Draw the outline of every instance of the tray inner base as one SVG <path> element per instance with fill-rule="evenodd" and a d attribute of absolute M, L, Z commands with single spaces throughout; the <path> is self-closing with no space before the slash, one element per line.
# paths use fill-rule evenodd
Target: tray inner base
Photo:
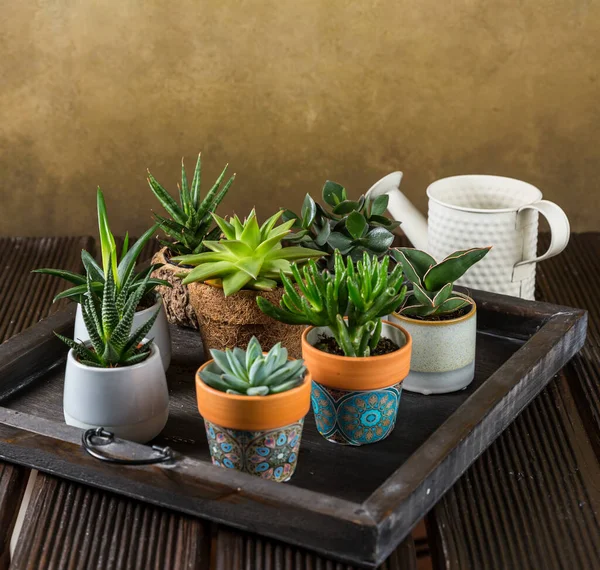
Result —
<path fill-rule="evenodd" d="M 524 341 L 481 333 L 478 334 L 475 380 L 468 388 L 452 394 L 424 396 L 403 391 L 395 431 L 381 443 L 352 448 L 329 443 L 318 434 L 311 411 L 306 418 L 297 470 L 291 481 L 287 484 L 323 493 L 354 502 L 363 502 L 494 372 L 522 345 Z M 204 359 L 199 336 L 195 331 L 172 327 L 173 347 L 173 358 L 168 374 L 170 397 L 170 417 L 165 430 L 153 443 L 168 445 L 180 453 L 205 461 L 211 462 L 203 422 L 197 410 L 193 375 Z M 2 406 L 63 423 L 62 395 L 64 376 L 64 365 L 52 369 L 28 386 L 1 402 Z"/>

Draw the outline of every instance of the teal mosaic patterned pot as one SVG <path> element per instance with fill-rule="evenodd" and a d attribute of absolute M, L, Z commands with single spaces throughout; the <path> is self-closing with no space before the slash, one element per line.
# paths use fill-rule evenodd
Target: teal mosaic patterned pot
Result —
<path fill-rule="evenodd" d="M 276 482 L 288 481 L 296 469 L 305 416 L 310 409 L 311 375 L 307 373 L 302 384 L 284 392 L 262 396 L 253 396 L 230 394 L 211 388 L 200 378 L 200 371 L 215 361 L 211 360 L 202 366 L 196 375 L 196 392 L 199 412 L 203 416 L 212 463 L 222 468 L 233 469 Z"/>
<path fill-rule="evenodd" d="M 279 429 L 266 431 L 247 431 L 227 429 L 205 420 L 205 425 L 209 447 L 213 464 L 225 468 L 234 469 L 267 479 L 279 482 L 284 482 L 290 479 L 296 468 L 303 427 L 304 418 L 299 421 Z"/>
<path fill-rule="evenodd" d="M 348 357 L 329 354 L 313 347 L 321 335 L 331 335 L 327 327 L 310 327 L 304 332 L 302 340 L 303 358 L 312 377 L 311 402 L 317 428 L 320 434 L 330 442 L 356 446 L 378 442 L 390 435 L 395 426 L 402 389 L 402 382 L 409 372 L 412 341 L 410 335 L 400 326 L 384 320 L 382 330 L 382 336 L 390 339 L 401 348 L 396 351 L 385 355 L 366 357 Z"/>
<path fill-rule="evenodd" d="M 401 383 L 384 389 L 368 391 L 354 391 L 331 389 L 314 381 L 311 393 L 311 401 L 317 428 L 320 434 L 330 442 L 358 446 L 380 441 L 387 437 L 393 430 L 396 422 L 402 387 Z"/>

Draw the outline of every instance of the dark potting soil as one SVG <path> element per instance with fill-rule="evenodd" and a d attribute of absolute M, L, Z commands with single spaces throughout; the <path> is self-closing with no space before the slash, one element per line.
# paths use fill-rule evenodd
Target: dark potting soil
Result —
<path fill-rule="evenodd" d="M 339 346 L 334 338 L 323 334 L 318 337 L 317 343 L 313 346 L 319 350 L 335 355 L 341 356 L 345 356 L 344 352 Z M 390 339 L 381 337 L 374 351 L 371 352 L 371 356 L 377 356 L 387 354 L 399 350 L 400 347 Z"/>
<path fill-rule="evenodd" d="M 157 300 L 154 293 L 152 292 L 144 295 L 137 307 L 136 312 L 142 311 L 151 307 L 155 304 Z"/>
<path fill-rule="evenodd" d="M 454 312 L 449 314 L 435 315 L 424 316 L 424 317 L 412 315 L 407 315 L 405 316 L 411 319 L 421 321 L 447 321 L 452 320 L 463 317 L 471 311 L 472 305 L 468 305 Z"/>

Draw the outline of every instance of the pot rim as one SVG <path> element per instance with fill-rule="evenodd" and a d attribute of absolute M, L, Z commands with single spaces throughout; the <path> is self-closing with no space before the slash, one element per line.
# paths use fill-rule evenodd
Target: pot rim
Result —
<path fill-rule="evenodd" d="M 280 428 L 295 422 L 306 416 L 310 408 L 310 396 L 312 385 L 312 377 L 308 369 L 302 383 L 296 387 L 281 393 L 264 396 L 252 396 L 229 394 L 215 389 L 206 384 L 200 377 L 200 372 L 215 360 L 211 359 L 199 368 L 195 375 L 196 392 L 199 412 L 205 420 L 225 428 L 249 431 L 266 431 Z M 207 397 L 215 402 L 221 402 L 221 410 L 216 411 L 214 406 L 208 406 L 209 409 L 200 410 L 203 400 Z M 264 409 L 267 406 L 276 410 L 278 414 L 264 414 Z M 241 409 L 254 410 L 248 413 L 252 419 L 242 417 Z M 273 420 L 274 415 L 284 416 L 285 420 Z M 232 420 L 223 420 L 223 416 L 231 416 Z"/>
<path fill-rule="evenodd" d="M 397 312 L 392 312 L 393 316 L 399 320 L 411 323 L 411 324 L 427 326 L 447 326 L 459 323 L 467 320 L 473 317 L 477 311 L 477 306 L 475 301 L 470 296 L 457 292 L 456 295 L 465 299 L 471 303 L 471 308 L 468 313 L 457 318 L 438 321 L 430 321 L 412 318 L 409 316 L 401 314 Z"/>
<path fill-rule="evenodd" d="M 148 365 L 153 359 L 160 359 L 160 350 L 157 345 L 156 342 L 152 341 L 150 346 L 151 352 L 149 356 L 143 361 L 133 365 L 110 368 L 94 367 L 88 366 L 78 361 L 75 355 L 74 349 L 70 349 L 67 356 L 68 360 L 72 362 L 75 366 L 84 370 L 107 374 L 116 374 L 125 371 L 136 370 Z M 85 345 L 92 345 L 90 340 L 84 342 Z M 150 342 L 149 338 L 145 337 L 142 341 Z"/>
<path fill-rule="evenodd" d="M 310 326 L 303 331 L 302 338 L 302 346 L 314 354 L 324 355 L 328 358 L 342 362 L 364 362 L 367 360 L 370 362 L 384 362 L 398 357 L 405 354 L 406 352 L 410 353 L 412 344 L 412 338 L 409 332 L 400 325 L 387 320 L 382 320 L 382 323 L 398 329 L 402 332 L 406 340 L 405 344 L 395 351 L 386 354 L 364 357 L 351 357 L 332 354 L 318 349 L 311 344 L 307 339 L 308 334 L 315 328 L 326 328 L 328 327 Z"/>
<path fill-rule="evenodd" d="M 472 174 L 468 175 L 459 175 L 442 178 L 431 183 L 426 190 L 426 194 L 431 201 L 446 208 L 470 213 L 483 214 L 516 213 L 523 208 L 542 199 L 543 195 L 539 189 L 532 184 L 524 181 L 513 178 L 495 175 L 479 174 Z M 527 186 L 529 190 L 533 190 L 536 194 L 536 199 L 516 207 L 496 208 L 471 208 L 452 204 L 444 201 L 438 198 L 433 194 L 437 186 L 452 180 L 458 181 L 461 180 L 468 180 L 483 177 L 499 182 L 502 181 L 521 184 L 519 185 Z"/>
<path fill-rule="evenodd" d="M 312 378 L 309 371 L 307 370 L 302 383 L 294 388 L 277 394 L 270 394 L 266 396 L 254 396 L 230 394 L 214 389 L 203 381 L 200 376 L 200 372 L 206 368 L 209 365 L 214 362 L 214 359 L 210 359 L 201 366 L 196 373 L 196 381 L 202 384 L 204 389 L 211 394 L 221 397 L 225 397 L 232 401 L 241 401 L 245 402 L 260 401 L 264 401 L 268 398 L 271 403 L 277 399 L 284 399 L 289 394 L 295 395 L 298 392 L 302 391 L 306 383 L 312 381 Z M 289 358 L 288 360 L 297 360 L 295 359 Z"/>

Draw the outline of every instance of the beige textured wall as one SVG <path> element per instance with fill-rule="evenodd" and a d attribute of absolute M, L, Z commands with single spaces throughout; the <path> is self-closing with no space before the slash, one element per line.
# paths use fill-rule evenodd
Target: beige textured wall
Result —
<path fill-rule="evenodd" d="M 458 173 L 494 173 L 517 177 L 539 185 L 546 197 L 563 205 L 576 230 L 599 229 L 600 113 L 600 2 L 592 0 L 549 0 L 525 2 L 510 0 L 302 0 L 180 0 L 0 1 L 0 234 L 23 235 L 95 233 L 95 185 L 105 189 L 114 232 L 139 232 L 150 224 L 150 208 L 155 205 L 145 181 L 146 166 L 174 192 L 182 154 L 191 170 L 196 152 L 203 149 L 206 179 L 215 177 L 222 163 L 229 162 L 239 175 L 223 211 L 234 209 L 243 215 L 255 203 L 263 217 L 280 205 L 298 208 L 305 192 L 318 193 L 326 177 L 344 183 L 355 196 L 388 171 L 403 169 L 405 192 L 425 210 L 425 188 L 431 180 Z"/>

